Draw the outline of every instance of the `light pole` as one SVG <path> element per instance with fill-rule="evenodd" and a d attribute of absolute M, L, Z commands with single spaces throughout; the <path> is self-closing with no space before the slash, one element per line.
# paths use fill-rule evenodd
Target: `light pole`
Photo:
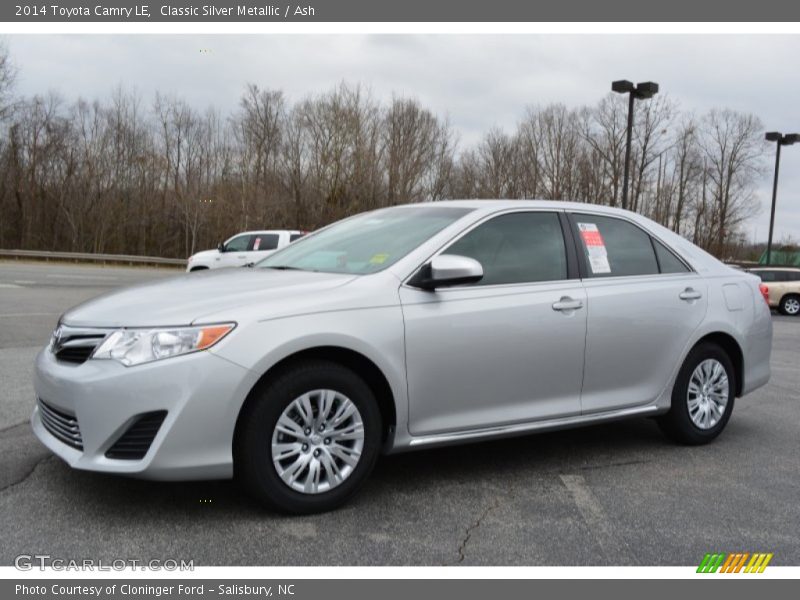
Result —
<path fill-rule="evenodd" d="M 636 85 L 627 80 L 619 80 L 612 82 L 612 91 L 620 94 L 629 93 L 629 98 L 626 137 L 627 138 L 626 145 L 622 199 L 622 208 L 627 210 L 628 206 L 629 169 L 631 149 L 634 108 L 635 99 L 649 99 L 659 91 L 659 84 L 652 82 L 643 82 Z"/>
<path fill-rule="evenodd" d="M 768 240 L 766 256 L 766 264 L 771 265 L 771 257 L 776 200 L 780 161 L 781 147 L 791 145 L 796 142 L 800 142 L 800 134 L 783 134 L 779 132 L 768 132 L 764 135 L 766 140 L 776 142 L 776 157 L 774 175 L 772 198 Z"/>

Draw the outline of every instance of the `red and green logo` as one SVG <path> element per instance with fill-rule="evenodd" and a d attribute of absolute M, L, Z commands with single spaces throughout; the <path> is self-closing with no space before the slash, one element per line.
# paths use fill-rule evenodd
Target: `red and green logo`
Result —
<path fill-rule="evenodd" d="M 704 557 L 697 569 L 696 573 L 763 573 L 773 556 L 773 553 L 707 553 Z"/>

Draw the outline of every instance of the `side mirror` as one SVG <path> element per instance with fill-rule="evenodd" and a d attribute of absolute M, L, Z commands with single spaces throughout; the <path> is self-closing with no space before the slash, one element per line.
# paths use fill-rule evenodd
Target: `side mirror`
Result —
<path fill-rule="evenodd" d="M 477 260 L 464 256 L 443 254 L 435 257 L 419 271 L 410 283 L 415 286 L 423 289 L 432 290 L 437 288 L 477 282 L 482 279 L 484 274 L 482 266 Z"/>
<path fill-rule="evenodd" d="M 225 246 L 223 242 L 220 242 L 217 247 L 217 248 L 220 253 L 224 253 L 225 251 Z"/>

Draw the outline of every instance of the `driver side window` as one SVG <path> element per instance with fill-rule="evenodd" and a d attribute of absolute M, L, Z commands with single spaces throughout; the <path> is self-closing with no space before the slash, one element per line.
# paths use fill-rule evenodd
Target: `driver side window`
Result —
<path fill-rule="evenodd" d="M 549 212 L 521 212 L 501 215 L 480 225 L 452 244 L 444 253 L 465 256 L 480 261 L 484 271 L 483 279 L 473 285 L 494 285 L 537 282 L 567 279 L 567 265 L 565 243 L 557 214 Z"/>
<path fill-rule="evenodd" d="M 236 252 L 247 251 L 249 244 L 251 236 L 249 235 L 239 235 L 230 240 L 225 246 L 225 252 Z"/>

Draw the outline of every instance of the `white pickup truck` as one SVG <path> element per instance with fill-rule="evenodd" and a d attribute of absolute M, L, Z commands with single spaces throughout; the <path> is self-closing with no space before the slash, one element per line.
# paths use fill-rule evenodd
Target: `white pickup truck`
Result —
<path fill-rule="evenodd" d="M 238 267 L 259 261 L 275 251 L 304 236 L 306 232 L 295 230 L 267 230 L 243 232 L 235 235 L 224 242 L 220 243 L 217 249 L 198 252 L 187 259 L 187 272 L 228 267 Z"/>

